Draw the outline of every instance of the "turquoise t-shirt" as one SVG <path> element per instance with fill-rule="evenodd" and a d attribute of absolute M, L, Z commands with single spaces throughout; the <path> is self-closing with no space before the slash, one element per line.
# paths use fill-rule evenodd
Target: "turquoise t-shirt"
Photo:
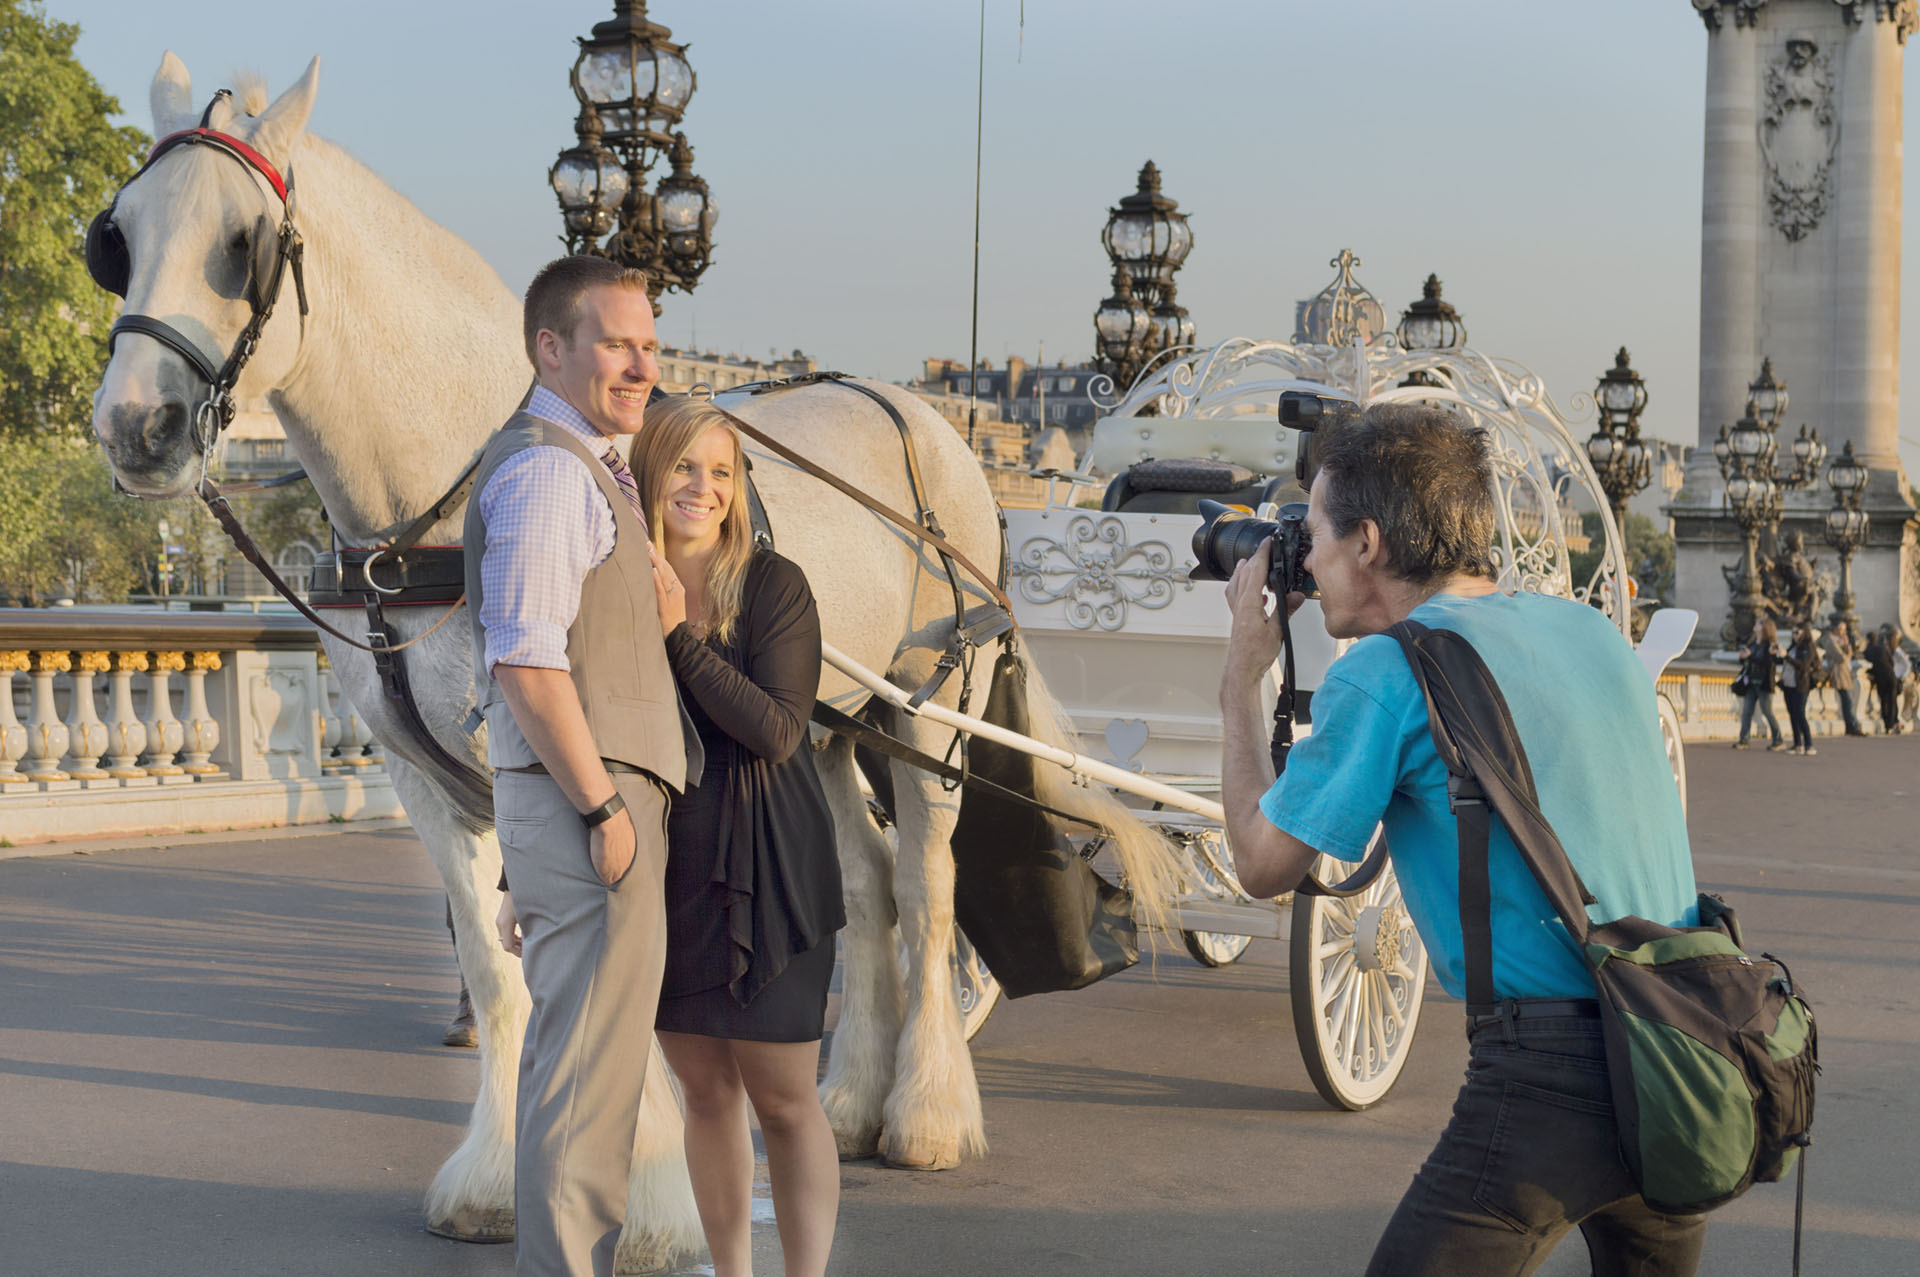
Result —
<path fill-rule="evenodd" d="M 1697 925 L 1696 892 L 1684 815 L 1662 745 L 1655 698 L 1642 666 L 1619 630 L 1595 609 L 1569 600 L 1525 592 L 1468 598 L 1439 594 L 1412 611 L 1412 620 L 1461 633 L 1478 650 L 1505 696 L 1536 781 L 1541 807 L 1597 903 L 1588 909 L 1595 922 L 1633 914 L 1668 925 Z M 1356 642 L 1333 665 L 1311 701 L 1313 732 L 1294 746 L 1284 774 L 1261 800 L 1261 810 L 1278 828 L 1321 851 L 1350 862 L 1362 859 L 1377 823 L 1382 821 L 1405 901 L 1445 990 L 1464 997 L 1456 822 L 1448 807 L 1445 769 L 1432 745 L 1426 704 L 1396 640 L 1377 634 Z M 1490 841 L 1495 990 L 1498 997 L 1592 997 L 1594 979 L 1497 817 Z"/>

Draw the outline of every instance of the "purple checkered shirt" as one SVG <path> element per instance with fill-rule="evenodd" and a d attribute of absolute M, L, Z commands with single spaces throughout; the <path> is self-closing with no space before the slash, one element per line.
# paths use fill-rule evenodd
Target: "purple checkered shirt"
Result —
<path fill-rule="evenodd" d="M 536 445 L 503 461 L 476 499 L 487 530 L 487 548 L 481 565 L 484 601 L 479 618 L 486 631 L 487 667 L 499 664 L 569 670 L 565 639 L 578 611 L 581 587 L 588 572 L 611 555 L 616 539 L 614 512 L 592 475 L 575 454 L 558 447 Z M 639 499 L 633 473 L 607 439 L 567 402 L 544 387 L 536 387 L 525 411 L 571 433 L 591 452 L 612 457 L 619 465 L 608 464 L 638 517 Z"/>

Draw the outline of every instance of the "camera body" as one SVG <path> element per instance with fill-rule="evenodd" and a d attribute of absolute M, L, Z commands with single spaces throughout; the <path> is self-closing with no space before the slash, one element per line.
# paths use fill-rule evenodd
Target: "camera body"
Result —
<path fill-rule="evenodd" d="M 1319 596 L 1318 587 L 1304 565 L 1312 543 L 1305 522 L 1308 505 L 1296 502 L 1279 507 L 1274 519 L 1262 519 L 1221 503 L 1201 499 L 1197 506 L 1203 522 L 1192 538 L 1196 564 L 1189 575 L 1195 580 L 1227 580 L 1238 563 L 1252 556 L 1266 539 L 1274 543 L 1268 587 L 1280 599 L 1296 591 L 1312 599 Z M 1285 391 L 1278 400 L 1279 423 L 1301 432 L 1296 454 L 1295 474 L 1300 487 L 1310 490 L 1319 468 L 1319 426 L 1360 410 L 1353 400 L 1306 391 Z"/>

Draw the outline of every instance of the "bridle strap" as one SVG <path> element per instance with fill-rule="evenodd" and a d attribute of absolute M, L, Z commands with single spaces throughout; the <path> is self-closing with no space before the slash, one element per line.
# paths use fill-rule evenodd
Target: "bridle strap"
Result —
<path fill-rule="evenodd" d="M 123 332 L 135 332 L 152 338 L 171 348 L 189 362 L 206 382 L 213 386 L 218 380 L 219 372 L 197 345 L 170 325 L 145 315 L 124 314 L 109 329 L 108 348 L 110 358 L 117 338 Z"/>

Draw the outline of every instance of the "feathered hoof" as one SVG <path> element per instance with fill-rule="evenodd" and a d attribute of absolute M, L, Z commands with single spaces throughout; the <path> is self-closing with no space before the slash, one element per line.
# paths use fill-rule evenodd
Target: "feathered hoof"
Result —
<path fill-rule="evenodd" d="M 513 1242 L 515 1234 L 514 1214 L 510 1208 L 463 1208 L 442 1219 L 429 1218 L 426 1223 L 426 1230 L 435 1235 L 458 1241 L 479 1244 L 493 1244 Z"/>
<path fill-rule="evenodd" d="M 961 1160 L 958 1144 L 944 1144 L 931 1139 L 911 1140 L 894 1140 L 890 1133 L 881 1142 L 879 1153 L 883 1161 L 896 1168 L 920 1171 L 939 1171 L 956 1168 Z"/>
<path fill-rule="evenodd" d="M 876 1156 L 879 1151 L 879 1132 L 877 1128 L 867 1131 L 847 1133 L 835 1132 L 836 1147 L 840 1161 L 864 1160 Z"/>
<path fill-rule="evenodd" d="M 704 1251 L 700 1248 L 688 1249 L 676 1245 L 673 1239 L 653 1231 L 623 1234 L 616 1250 L 614 1271 L 619 1274 L 653 1274 L 674 1270 L 697 1259 Z"/>

